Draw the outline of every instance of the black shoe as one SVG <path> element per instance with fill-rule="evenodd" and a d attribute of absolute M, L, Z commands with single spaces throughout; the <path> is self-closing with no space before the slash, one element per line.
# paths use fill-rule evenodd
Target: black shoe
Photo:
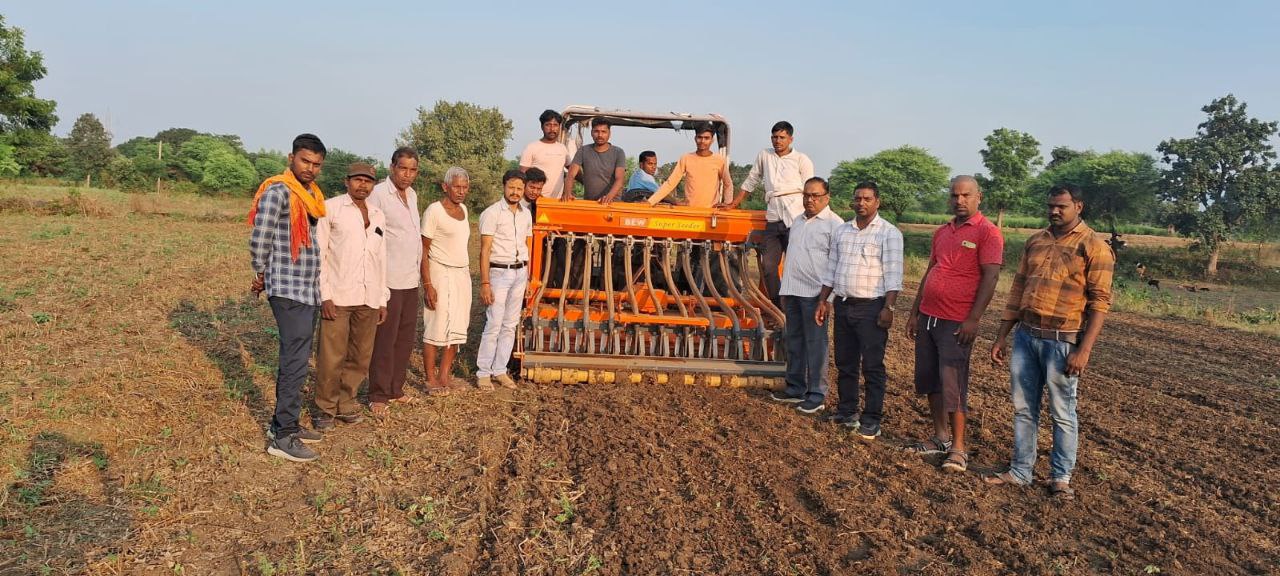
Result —
<path fill-rule="evenodd" d="M 814 414 L 825 409 L 825 403 L 821 400 L 806 400 L 796 406 L 796 409 L 801 412 L 807 414 Z"/>
<path fill-rule="evenodd" d="M 833 424 L 856 427 L 858 420 L 856 415 L 841 414 L 837 413 L 832 413 L 824 419 Z"/>
<path fill-rule="evenodd" d="M 362 422 L 364 418 L 362 414 L 357 412 L 350 414 L 339 414 L 335 416 L 336 420 L 345 424 L 356 424 Z"/>
<path fill-rule="evenodd" d="M 295 462 L 308 462 L 318 458 L 318 454 L 304 444 L 297 434 L 293 434 L 282 438 L 272 440 L 268 445 L 267 450 L 268 454 L 289 460 Z"/>
<path fill-rule="evenodd" d="M 776 401 L 786 403 L 800 403 L 804 401 L 804 395 L 789 395 L 784 391 L 775 391 L 770 394 L 771 398 Z"/>
<path fill-rule="evenodd" d="M 312 418 L 312 425 L 315 432 L 322 434 L 335 428 L 336 425 L 334 417 L 324 414 Z"/>
<path fill-rule="evenodd" d="M 857 429 L 857 434 L 861 439 L 870 441 L 874 440 L 881 435 L 881 427 L 877 424 L 872 425 L 860 425 Z"/>
<path fill-rule="evenodd" d="M 312 430 L 300 427 L 298 431 L 294 434 L 301 442 L 309 444 L 313 443 L 317 443 L 323 440 L 323 434 L 315 430 Z"/>

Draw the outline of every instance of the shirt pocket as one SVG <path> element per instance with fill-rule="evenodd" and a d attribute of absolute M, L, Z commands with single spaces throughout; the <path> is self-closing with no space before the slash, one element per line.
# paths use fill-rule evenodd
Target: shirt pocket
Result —
<path fill-rule="evenodd" d="M 877 264 L 881 261 L 882 248 L 879 244 L 871 243 L 865 243 L 860 248 L 860 261 L 865 264 Z"/>

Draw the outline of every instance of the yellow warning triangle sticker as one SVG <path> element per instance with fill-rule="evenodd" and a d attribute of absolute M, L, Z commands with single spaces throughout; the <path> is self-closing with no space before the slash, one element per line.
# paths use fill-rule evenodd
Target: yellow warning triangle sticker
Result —
<path fill-rule="evenodd" d="M 549 217 L 544 213 L 538 217 L 538 223 L 548 223 L 549 221 Z"/>

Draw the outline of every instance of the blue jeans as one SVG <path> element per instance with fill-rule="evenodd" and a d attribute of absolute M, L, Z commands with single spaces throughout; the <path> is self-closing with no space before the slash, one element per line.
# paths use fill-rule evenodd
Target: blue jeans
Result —
<path fill-rule="evenodd" d="M 1051 454 L 1051 477 L 1053 481 L 1069 482 L 1076 462 L 1078 439 L 1078 422 L 1076 410 L 1078 376 L 1067 376 L 1065 372 L 1067 356 L 1075 349 L 1075 345 L 1051 339 L 1036 338 L 1019 326 L 1014 335 L 1011 363 L 1011 393 L 1014 410 L 1014 444 L 1010 474 L 1022 483 L 1033 482 L 1033 470 L 1037 455 L 1038 424 L 1043 392 L 1048 387 L 1049 410 L 1053 423 L 1053 448 Z"/>
<path fill-rule="evenodd" d="M 824 401 L 827 388 L 826 376 L 828 348 L 827 323 L 818 325 L 814 319 L 819 303 L 818 297 L 783 296 L 786 321 L 784 334 L 787 353 L 786 384 L 785 394 L 789 396 L 803 396 L 806 400 L 820 402 Z"/>

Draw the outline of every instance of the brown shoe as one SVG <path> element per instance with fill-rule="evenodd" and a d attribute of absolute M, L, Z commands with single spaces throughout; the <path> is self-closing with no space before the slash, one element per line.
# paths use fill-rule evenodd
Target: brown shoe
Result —
<path fill-rule="evenodd" d="M 517 385 L 510 375 L 504 373 L 492 377 L 504 388 L 513 390 L 517 389 Z"/>

